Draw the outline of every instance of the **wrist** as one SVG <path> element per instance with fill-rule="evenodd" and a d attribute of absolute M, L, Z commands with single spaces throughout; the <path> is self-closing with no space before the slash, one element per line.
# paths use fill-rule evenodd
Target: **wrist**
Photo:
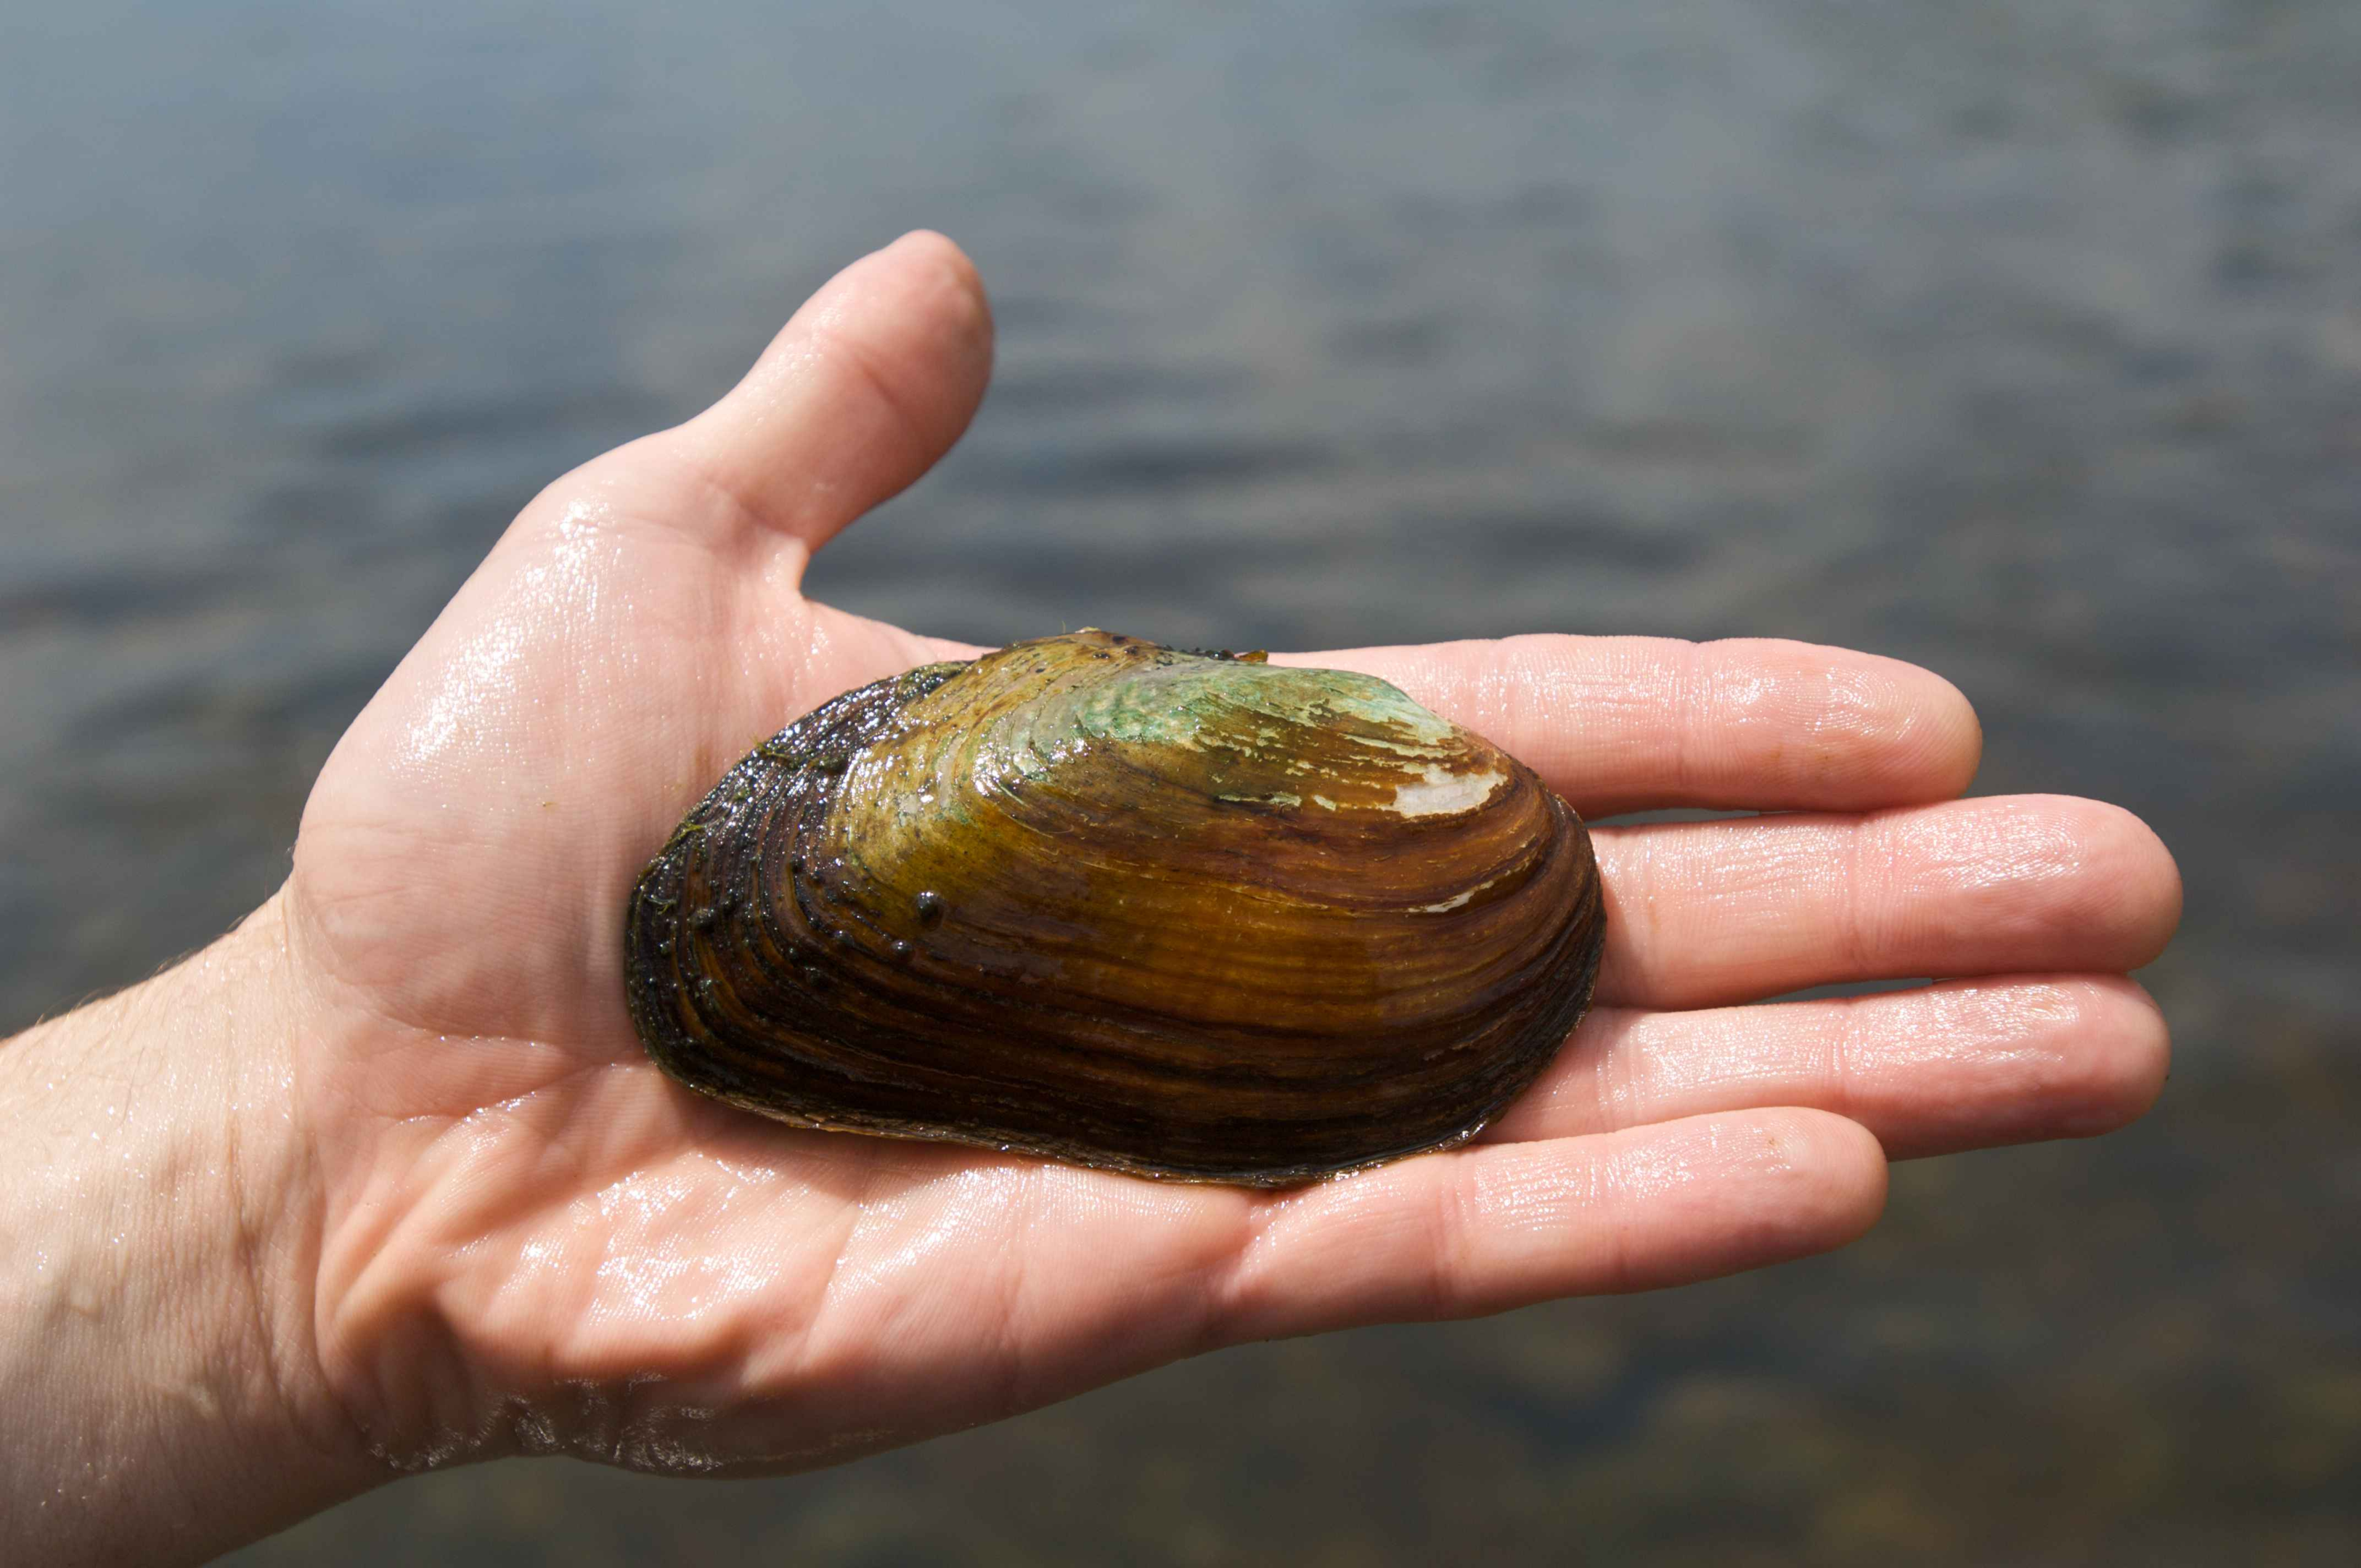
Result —
<path fill-rule="evenodd" d="M 0 1409 L 7 1412 L 9 1464 L 0 1469 L 0 1557 L 23 1561 L 195 1561 L 272 1530 L 383 1478 L 327 1394 L 313 1347 L 312 1300 L 319 1233 L 318 1187 L 291 1094 L 297 1006 L 277 896 L 226 937 L 149 981 L 32 1029 L 0 1047 L 0 1107 L 12 1132 L 0 1146 Z"/>

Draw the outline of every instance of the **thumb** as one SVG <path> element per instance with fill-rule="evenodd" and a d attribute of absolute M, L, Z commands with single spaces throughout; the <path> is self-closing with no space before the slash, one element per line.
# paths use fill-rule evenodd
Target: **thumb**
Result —
<path fill-rule="evenodd" d="M 963 433 L 982 399 L 990 374 L 994 329 L 980 279 L 965 253 L 941 235 L 918 230 L 845 268 L 798 310 L 738 385 L 715 405 L 661 438 L 734 501 L 728 527 L 786 535 L 813 552 L 860 515 L 902 490 L 926 472 Z"/>

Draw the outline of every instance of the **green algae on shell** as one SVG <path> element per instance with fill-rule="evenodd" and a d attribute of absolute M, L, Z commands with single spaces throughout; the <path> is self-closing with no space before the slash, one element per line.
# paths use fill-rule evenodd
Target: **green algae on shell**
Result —
<path fill-rule="evenodd" d="M 1569 1034 L 1591 994 L 1605 927 L 1596 868 L 1580 818 L 1526 767 L 1373 677 L 1187 652 L 1089 630 L 1015 645 L 970 663 L 928 665 L 838 697 L 798 720 L 735 765 L 676 830 L 635 886 L 626 925 L 628 1003 L 640 1036 L 662 1069 L 696 1090 L 796 1125 L 980 1145 L 1159 1177 L 1277 1187 L 1464 1141 L 1532 1080 Z"/>

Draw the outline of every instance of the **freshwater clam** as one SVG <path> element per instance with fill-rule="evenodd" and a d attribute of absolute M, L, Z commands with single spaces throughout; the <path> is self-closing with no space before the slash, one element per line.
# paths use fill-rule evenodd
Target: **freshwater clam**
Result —
<path fill-rule="evenodd" d="M 1589 839 L 1576 813 L 1519 762 L 1372 677 L 1180 651 L 1092 630 L 1010 646 L 970 663 L 931 664 L 845 695 L 807 715 L 738 763 L 678 828 L 634 888 L 626 929 L 629 1010 L 655 1062 L 690 1088 L 797 1125 L 985 1145 L 1159 1177 L 1278 1187 L 1465 1140 L 1532 1080 L 1582 1014 L 1597 971 L 1605 922 Z"/>

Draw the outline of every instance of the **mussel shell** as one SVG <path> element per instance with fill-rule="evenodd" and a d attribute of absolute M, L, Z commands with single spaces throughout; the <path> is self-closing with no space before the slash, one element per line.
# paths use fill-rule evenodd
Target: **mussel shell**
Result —
<path fill-rule="evenodd" d="M 627 919 L 627 1000 L 653 1058 L 693 1089 L 798 1125 L 977 1144 L 1160 1177 L 1277 1187 L 1464 1140 L 1533 1080 L 1588 1003 L 1605 930 L 1596 865 L 1579 817 L 1525 767 L 1378 680 L 1348 673 L 1283 668 L 1091 631 L 1013 645 L 972 663 L 929 665 L 849 694 L 810 713 L 738 763 L 683 823 L 637 883 Z"/>

